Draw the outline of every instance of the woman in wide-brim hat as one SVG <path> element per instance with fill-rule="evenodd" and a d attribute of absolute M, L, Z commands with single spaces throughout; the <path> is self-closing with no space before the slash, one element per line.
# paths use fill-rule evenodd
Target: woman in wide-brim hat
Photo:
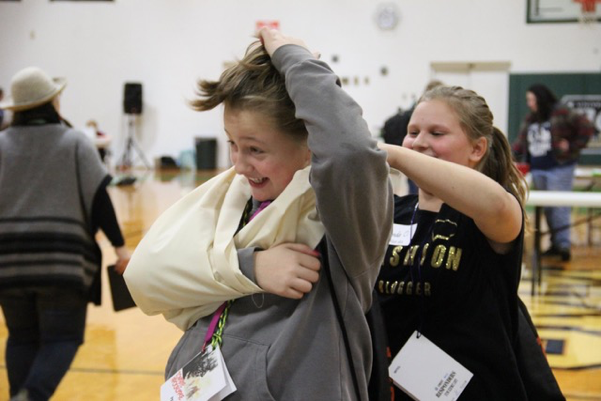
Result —
<path fill-rule="evenodd" d="M 65 125 L 59 114 L 59 95 L 67 85 L 64 79 L 52 79 L 38 67 L 28 67 L 18 72 L 11 81 L 11 96 L 0 107 L 15 112 L 10 127 L 0 133 L 0 193 L 9 195 L 0 198 L 0 302 L 8 329 L 6 358 L 11 400 L 46 400 L 50 398 L 67 371 L 84 337 L 87 302 L 99 303 L 101 252 L 93 236 L 100 227 L 114 245 L 121 271 L 125 268 L 129 256 L 106 187 L 111 179 L 100 159 L 94 146 L 83 134 Z"/>

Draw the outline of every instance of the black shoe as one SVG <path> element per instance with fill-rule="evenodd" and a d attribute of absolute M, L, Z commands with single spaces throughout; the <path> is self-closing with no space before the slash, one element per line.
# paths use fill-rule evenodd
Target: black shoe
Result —
<path fill-rule="evenodd" d="M 559 251 L 560 256 L 562 261 L 566 262 L 571 260 L 571 252 L 569 248 L 560 248 Z"/>
<path fill-rule="evenodd" d="M 571 252 L 569 248 L 559 247 L 554 246 L 556 245 L 552 245 L 551 247 L 544 252 L 543 252 L 541 256 L 546 257 L 560 257 L 562 261 L 570 261 L 571 259 Z"/>
<path fill-rule="evenodd" d="M 552 257 L 559 256 L 559 249 L 557 248 L 553 245 L 551 245 L 548 249 L 541 254 L 541 256 L 546 257 Z"/>

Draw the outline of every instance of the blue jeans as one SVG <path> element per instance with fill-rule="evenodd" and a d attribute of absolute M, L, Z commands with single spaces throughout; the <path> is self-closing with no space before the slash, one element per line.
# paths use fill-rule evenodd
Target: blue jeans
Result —
<path fill-rule="evenodd" d="M 575 164 L 557 166 L 547 170 L 531 170 L 532 177 L 534 188 L 538 190 L 561 191 L 571 191 L 573 187 Z M 571 213 L 571 207 L 545 207 L 544 212 L 547 223 L 551 231 L 551 242 L 554 247 L 559 248 L 569 249 L 571 245 L 570 235 Z"/>
<path fill-rule="evenodd" d="M 83 343 L 87 308 L 87 295 L 80 290 L 54 287 L 37 287 L 0 290 L 0 302 L 8 330 L 8 337 L 6 345 L 6 363 L 11 397 L 26 388 L 32 401 L 48 400 L 52 395 L 67 372 L 79 347 Z"/>

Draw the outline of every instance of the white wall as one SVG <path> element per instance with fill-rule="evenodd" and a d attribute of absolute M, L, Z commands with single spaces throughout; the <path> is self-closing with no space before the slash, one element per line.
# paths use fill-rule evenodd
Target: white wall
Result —
<path fill-rule="evenodd" d="M 596 72 L 601 70 L 601 24 L 584 27 L 579 24 L 526 24 L 526 0 L 392 0 L 401 10 L 401 22 L 394 31 L 379 31 L 373 19 L 379 2 L 368 0 L 117 0 L 113 2 L 53 2 L 49 0 L 22 0 L 18 2 L 0 2 L 0 84 L 7 92 L 12 74 L 27 65 L 37 65 L 52 75 L 67 77 L 69 84 L 62 97 L 62 112 L 75 126 L 83 126 L 89 118 L 97 119 L 101 129 L 114 136 L 113 152 L 119 157 L 128 128 L 122 110 L 124 82 L 143 82 L 144 112 L 139 121 L 139 143 L 149 159 L 162 155 L 177 156 L 181 150 L 192 148 L 194 136 L 222 136 L 221 110 L 199 113 L 187 109 L 185 99 L 191 96 L 196 78 L 218 78 L 225 62 L 241 56 L 249 43 L 257 20 L 278 20 L 284 33 L 303 38 L 309 46 L 321 52 L 323 60 L 330 62 L 333 55 L 339 55 L 339 62 L 329 64 L 342 77 L 351 78 L 347 90 L 363 106 L 365 118 L 375 134 L 380 125 L 400 106 L 408 107 L 431 77 L 430 62 L 480 61 L 510 62 L 512 72 Z M 219 166 L 227 166 L 226 145 L 220 138 Z M 388 66 L 389 75 L 381 76 L 380 69 Z M 352 84 L 356 76 L 360 84 Z"/>

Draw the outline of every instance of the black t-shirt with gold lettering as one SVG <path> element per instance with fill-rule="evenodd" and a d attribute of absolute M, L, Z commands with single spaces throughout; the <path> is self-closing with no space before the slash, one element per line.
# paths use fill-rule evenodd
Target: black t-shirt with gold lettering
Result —
<path fill-rule="evenodd" d="M 474 377 L 460 396 L 459 400 L 521 400 L 526 398 L 513 351 L 517 333 L 517 290 L 520 278 L 523 237 L 523 229 L 510 252 L 504 255 L 496 254 L 472 219 L 444 204 L 439 213 L 417 209 L 417 195 L 403 197 L 395 197 L 395 225 L 404 226 L 404 232 L 412 236 L 410 243 L 405 246 L 403 241 L 396 241 L 397 245 L 389 245 L 376 286 L 385 319 L 390 347 L 394 357 L 412 334 L 417 329 L 435 344 L 473 373 Z M 396 399 L 409 399 L 401 390 L 397 389 Z"/>

